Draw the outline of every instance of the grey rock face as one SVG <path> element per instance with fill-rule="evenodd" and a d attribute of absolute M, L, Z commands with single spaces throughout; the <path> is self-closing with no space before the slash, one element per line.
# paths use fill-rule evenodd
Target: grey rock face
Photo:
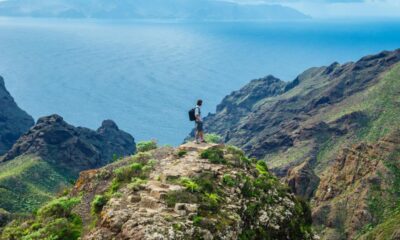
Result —
<path fill-rule="evenodd" d="M 12 146 L 22 134 L 26 132 L 34 123 L 34 119 L 18 107 L 13 98 L 7 90 L 4 81 L 0 75 L 0 155 L 2 155 L 9 150 Z"/>
<path fill-rule="evenodd" d="M 62 117 L 55 115 L 45 117 L 41 118 L 37 121 L 36 125 L 20 138 L 8 153 L 4 155 L 2 161 L 9 161 L 20 155 L 28 154 L 37 155 L 49 162 L 62 169 L 67 169 L 72 175 L 77 175 L 80 171 L 104 166 L 112 160 L 113 156 L 126 156 L 134 153 L 136 150 L 134 138 L 129 134 L 118 129 L 117 125 L 113 121 L 109 120 L 104 121 L 101 127 L 96 131 L 85 128 L 75 127 L 65 122 Z"/>

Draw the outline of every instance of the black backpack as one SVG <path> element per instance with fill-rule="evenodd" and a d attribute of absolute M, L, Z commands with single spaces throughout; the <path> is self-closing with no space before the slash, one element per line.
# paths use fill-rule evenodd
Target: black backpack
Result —
<path fill-rule="evenodd" d="M 197 107 L 192 109 L 189 111 L 189 120 L 191 121 L 195 121 L 196 120 L 195 111 Z"/>

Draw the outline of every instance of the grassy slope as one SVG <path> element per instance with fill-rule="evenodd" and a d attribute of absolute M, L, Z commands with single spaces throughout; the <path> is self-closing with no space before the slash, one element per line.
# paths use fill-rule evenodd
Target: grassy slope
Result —
<path fill-rule="evenodd" d="M 392 216 L 382 223 L 377 226 L 373 229 L 356 239 L 363 240 L 378 240 L 397 239 L 400 235 L 400 213 L 397 213 Z"/>
<path fill-rule="evenodd" d="M 355 134 L 349 134 L 339 138 L 333 138 L 329 136 L 317 136 L 321 147 L 317 155 L 317 161 L 316 172 L 321 173 L 334 158 L 339 150 L 344 147 L 362 141 L 370 142 L 372 143 L 398 128 L 400 120 L 400 64 L 398 64 L 389 71 L 383 74 L 380 81 L 372 87 L 351 96 L 339 103 L 329 106 L 316 115 L 310 118 L 305 124 L 323 121 L 328 123 L 333 122 L 346 115 L 356 112 L 362 112 L 368 116 L 369 121 L 360 123 L 364 127 Z M 312 148 L 309 142 L 296 142 L 293 147 L 284 152 L 268 155 L 265 157 L 270 167 L 279 167 L 295 160 L 293 159 L 301 159 L 309 155 Z M 307 86 L 316 82 L 311 78 L 308 83 L 300 89 L 307 89 Z"/>
<path fill-rule="evenodd" d="M 22 156 L 10 161 L 0 164 L 0 207 L 11 212 L 30 212 L 36 209 L 40 206 L 54 197 L 56 193 L 60 191 L 64 188 L 69 185 L 67 178 L 58 173 L 57 171 L 46 162 L 35 156 Z"/>
<path fill-rule="evenodd" d="M 362 141 L 373 143 L 390 133 L 399 128 L 400 116 L 400 64 L 398 64 L 389 71 L 383 74 L 379 83 L 364 91 L 354 95 L 337 105 L 329 111 L 316 117 L 327 122 L 331 122 L 336 120 L 345 115 L 355 112 L 361 112 L 367 115 L 369 120 L 368 122 L 364 124 L 364 128 L 359 131 L 355 135 L 347 137 L 344 142 L 338 141 L 328 144 L 330 149 L 322 153 L 319 157 L 320 162 L 323 164 L 323 159 L 329 159 L 338 148 L 338 146 L 346 145 Z"/>
<path fill-rule="evenodd" d="M 361 112 L 367 115 L 369 120 L 356 134 L 350 135 L 337 139 L 327 141 L 318 154 L 318 165 L 316 170 L 327 168 L 328 160 L 333 159 L 341 148 L 362 141 L 369 143 L 373 143 L 393 132 L 399 129 L 400 115 L 400 63 L 389 71 L 383 74 L 379 83 L 368 89 L 352 96 L 334 107 L 323 113 L 316 116 L 317 119 L 329 122 L 334 121 L 345 115 L 355 112 Z M 379 204 L 378 209 L 369 209 L 372 213 L 378 211 L 382 215 L 378 221 L 378 225 L 373 224 L 366 226 L 363 231 L 368 232 L 359 239 L 392 239 L 391 236 L 398 227 L 399 214 L 395 215 L 391 214 L 394 210 L 392 204 L 383 204 Z M 399 179 L 385 179 L 389 187 L 393 192 L 392 199 L 381 199 L 382 203 L 388 202 L 400 202 L 400 196 L 398 195 Z M 395 157 L 381 159 L 387 167 L 390 163 L 393 166 L 389 168 L 390 176 L 400 176 L 400 170 L 397 164 L 400 158 L 397 153 L 392 153 Z M 383 194 L 382 189 L 377 192 L 379 196 Z M 367 203 L 372 207 L 372 202 Z"/>

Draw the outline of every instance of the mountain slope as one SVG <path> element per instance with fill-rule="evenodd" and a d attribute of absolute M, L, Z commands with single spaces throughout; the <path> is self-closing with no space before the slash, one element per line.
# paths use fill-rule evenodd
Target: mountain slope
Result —
<path fill-rule="evenodd" d="M 265 160 L 275 173 L 286 180 L 294 192 L 312 200 L 314 211 L 313 215 L 315 223 L 324 229 L 322 236 L 327 239 L 351 239 L 364 230 L 364 225 L 369 223 L 371 228 L 384 221 L 390 214 L 377 218 L 373 217 L 374 207 L 371 202 L 375 181 L 384 181 L 380 187 L 397 189 L 393 182 L 386 182 L 382 179 L 397 179 L 397 159 L 388 158 L 387 154 L 396 156 L 396 147 L 373 151 L 369 149 L 396 136 L 400 119 L 399 91 L 400 87 L 400 50 L 390 52 L 386 51 L 378 54 L 365 57 L 354 63 L 339 64 L 335 63 L 327 67 L 313 68 L 306 71 L 291 82 L 259 80 L 250 83 L 242 89 L 227 96 L 217 108 L 217 112 L 205 118 L 206 131 L 221 134 L 227 143 L 242 147 L 248 154 Z M 383 205 L 381 211 L 390 212 L 394 208 Z M 399 195 L 392 196 L 392 201 L 398 201 Z M 354 157 L 366 155 L 356 162 Z M 369 159 L 379 158 L 373 163 Z M 262 87 L 255 87 L 261 82 Z M 253 89 L 264 89 L 258 92 Z M 276 79 L 270 76 L 266 79 Z"/>
<path fill-rule="evenodd" d="M 4 79 L 0 76 L 0 156 L 10 149 L 17 139 L 31 127 L 34 123 L 34 119 L 24 111 L 19 108 L 10 94 L 5 87 Z"/>
<path fill-rule="evenodd" d="M 244 20 L 265 19 L 269 20 L 278 19 L 303 19 L 307 18 L 305 15 L 291 8 L 278 5 L 244 5 L 214 0 L 136 0 L 132 1 L 128 0 L 92 0 L 88 1 L 66 0 L 9 0 L 0 3 L 0 15 L 5 16 L 51 17 L 72 18 L 125 18 L 148 19 L 195 19 L 202 20 L 206 19 L 213 20 Z"/>
<path fill-rule="evenodd" d="M 34 127 L 24 134 L 0 160 L 0 207 L 11 212 L 30 212 L 53 197 L 78 177 L 80 171 L 96 168 L 106 165 L 114 158 L 131 155 L 135 152 L 135 143 L 133 138 L 128 134 L 118 129 L 114 122 L 108 120 L 103 122 L 102 126 L 96 131 L 84 128 L 77 128 L 68 124 L 58 114 L 46 117 L 40 118 Z"/>
<path fill-rule="evenodd" d="M 61 170 L 57 170 L 45 161 L 36 156 L 28 156 L 19 157 L 4 164 L 0 164 L 0 208 L 5 209 L 10 212 L 31 212 L 37 208 L 42 204 L 50 200 L 58 193 L 67 188 L 70 187 L 71 176 L 64 175 L 64 174 Z"/>
<path fill-rule="evenodd" d="M 58 239 L 76 239 L 80 236 L 84 239 L 243 239 L 314 239 L 310 229 L 311 217 L 307 205 L 293 196 L 266 168 L 265 163 L 251 160 L 245 157 L 242 151 L 234 147 L 214 145 L 197 145 L 187 144 L 178 149 L 162 148 L 147 152 L 141 152 L 136 155 L 106 166 L 100 169 L 83 172 L 71 193 L 67 196 L 52 202 L 40 209 L 35 217 L 23 223 L 16 221 L 7 226 L 2 235 L 3 239 L 17 238 L 42 239 L 52 236 Z"/>

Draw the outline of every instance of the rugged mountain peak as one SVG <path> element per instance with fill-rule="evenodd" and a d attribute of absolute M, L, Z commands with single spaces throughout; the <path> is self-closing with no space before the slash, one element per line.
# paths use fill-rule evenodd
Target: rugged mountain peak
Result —
<path fill-rule="evenodd" d="M 176 149 L 168 147 L 161 148 L 147 152 L 141 152 L 131 157 L 123 159 L 99 169 L 82 172 L 74 188 L 68 196 L 55 201 L 39 210 L 39 217 L 23 224 L 17 223 L 6 228 L 2 236 L 6 238 L 20 232 L 22 236 L 31 235 L 44 239 L 50 236 L 56 236 L 60 239 L 100 239 L 104 240 L 119 239 L 145 240 L 166 239 L 297 239 L 305 240 L 314 238 L 310 228 L 311 215 L 306 204 L 292 195 L 268 170 L 264 162 L 259 162 L 246 158 L 241 150 L 236 147 L 211 144 L 196 145 L 191 142 Z M 66 226 L 64 232 L 52 232 L 51 228 L 47 228 L 45 222 L 53 222 L 55 218 Z M 57 202 L 63 203 L 70 208 L 56 211 Z M 75 230 L 74 238 L 65 238 L 73 232 Z"/>
<path fill-rule="evenodd" d="M 251 109 L 256 102 L 263 98 L 275 96 L 280 94 L 284 91 L 285 87 L 285 82 L 271 75 L 269 75 L 263 78 L 253 80 L 248 84 L 238 91 L 232 92 L 229 96 L 225 97 L 221 104 L 217 105 L 217 111 L 221 111 L 225 108 L 240 107 L 248 109 Z"/>
<path fill-rule="evenodd" d="M 31 127 L 34 123 L 34 119 L 18 107 L 13 98 L 7 90 L 5 86 L 4 80 L 0 75 L 0 155 L 4 154 L 4 153 L 10 149 L 17 139 Z"/>
<path fill-rule="evenodd" d="M 118 129 L 118 126 L 110 120 L 104 121 L 101 127 L 96 131 L 85 128 L 75 127 L 65 122 L 61 116 L 55 114 L 40 118 L 34 126 L 16 142 L 10 151 L 5 154 L 2 161 L 9 161 L 21 155 L 35 155 L 57 166 L 70 171 L 73 175 L 77 175 L 80 171 L 99 167 L 103 166 L 111 161 L 114 155 L 118 157 L 130 155 L 135 152 L 135 143 L 133 137 L 126 133 Z"/>
<path fill-rule="evenodd" d="M 54 123 L 64 123 L 65 125 L 64 119 L 60 116 L 56 114 L 52 114 L 54 115 L 51 115 L 39 118 L 36 124 L 37 125 L 45 124 L 46 125 L 50 125 Z"/>
<path fill-rule="evenodd" d="M 117 130 L 118 131 L 119 129 L 117 125 L 114 121 L 110 120 L 104 120 L 102 123 L 101 127 L 97 130 L 100 131 L 101 131 L 109 129 Z"/>

